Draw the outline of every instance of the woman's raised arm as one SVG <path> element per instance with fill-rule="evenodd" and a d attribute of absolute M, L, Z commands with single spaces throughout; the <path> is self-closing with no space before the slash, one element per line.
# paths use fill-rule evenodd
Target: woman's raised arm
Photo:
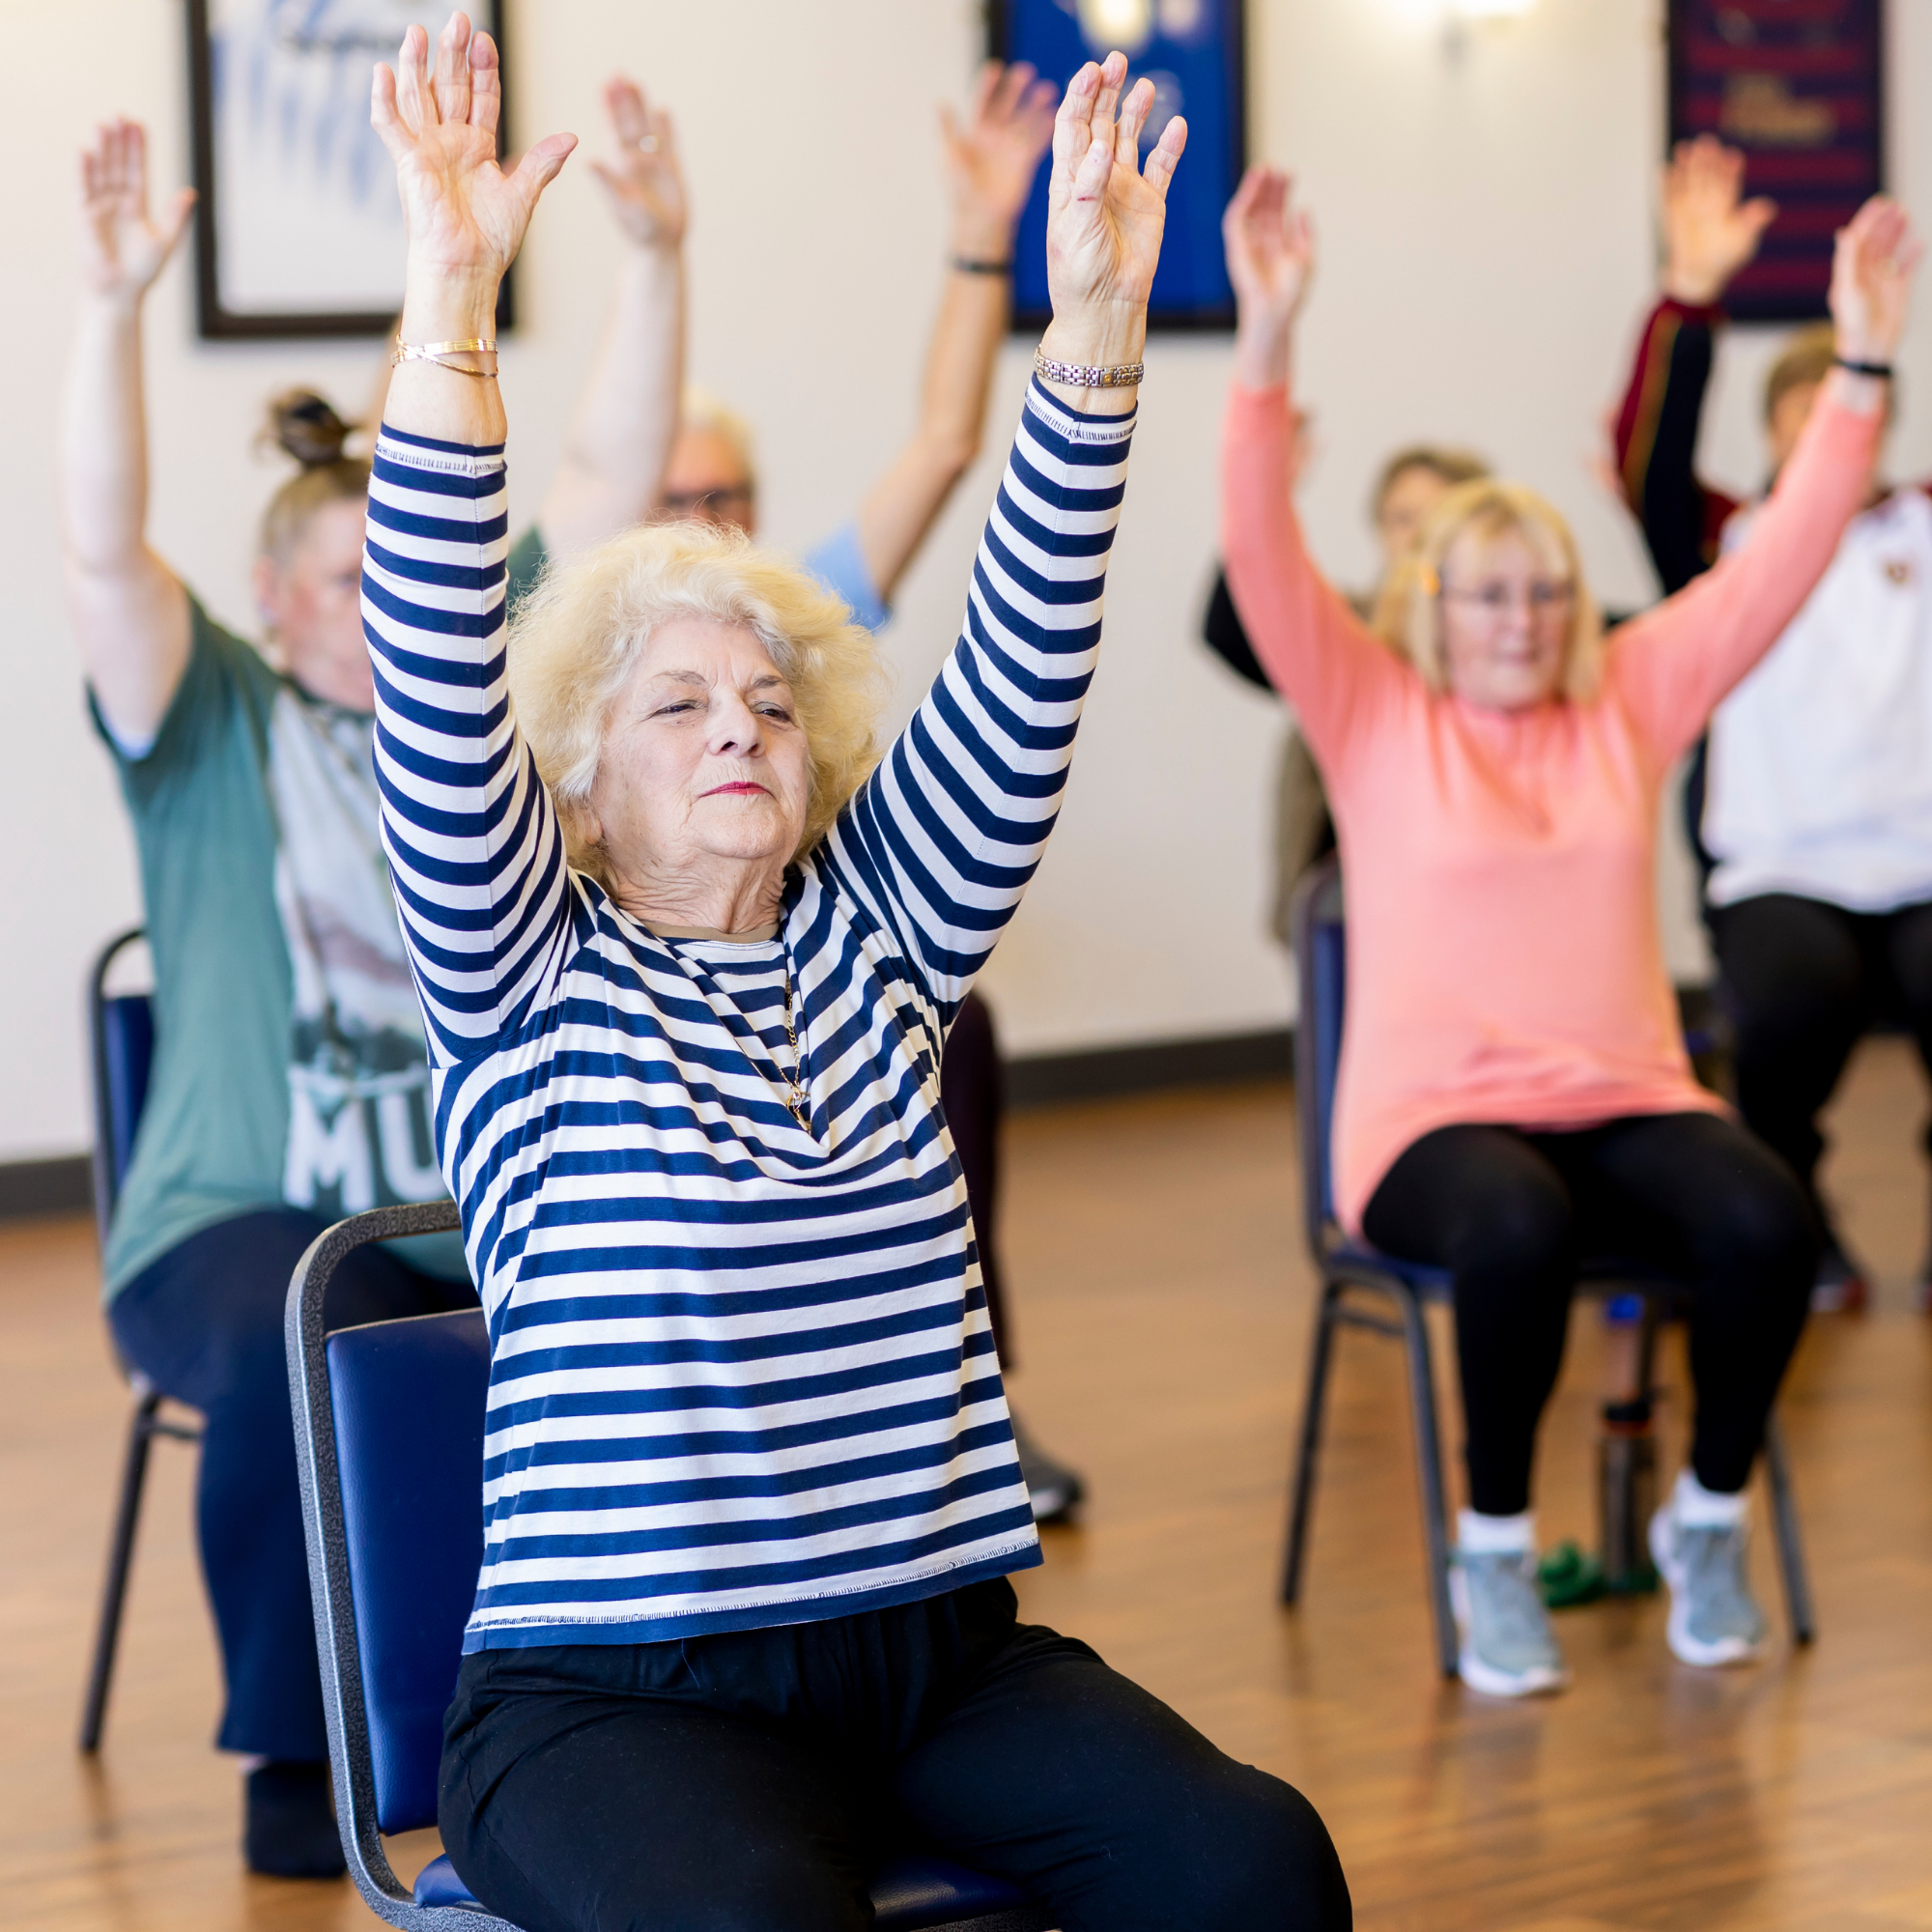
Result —
<path fill-rule="evenodd" d="M 1228 586 L 1253 649 L 1273 685 L 1292 702 L 1319 758 L 1331 772 L 1358 701 L 1366 692 L 1406 675 L 1321 574 L 1306 551 L 1292 496 L 1295 420 L 1290 389 L 1294 327 L 1312 282 L 1316 263 L 1312 223 L 1293 198 L 1291 178 L 1276 168 L 1251 167 L 1226 211 L 1223 228 L 1229 272 L 1237 299 L 1238 326 L 1221 457 L 1223 539 Z"/>
<path fill-rule="evenodd" d="M 58 473 L 64 568 L 71 613 L 86 674 L 107 724 L 126 743 L 153 740 L 187 665 L 190 642 L 189 605 L 183 583 L 147 544 L 145 530 L 149 484 L 140 324 L 145 296 L 182 239 L 195 197 L 189 188 L 177 192 L 157 219 L 150 214 L 145 131 L 140 125 L 124 119 L 104 126 L 80 158 L 81 298 L 62 415 Z"/>
<path fill-rule="evenodd" d="M 920 709 L 833 830 L 822 864 L 902 936 L 947 1021 L 1016 908 L 1057 816 L 1082 703 L 1096 661 L 1106 563 L 1122 497 L 1136 386 L 1130 382 L 1101 387 L 1037 376 L 976 560 L 960 639 Z M 1166 190 L 1186 140 L 1184 123 L 1171 120 L 1141 166 L 1139 137 L 1154 94 L 1146 80 L 1121 100 L 1127 62 L 1118 52 L 1074 75 L 1056 118 L 1046 244 L 1054 318 L 1039 347 L 1044 359 L 1091 371 L 1135 364 L 1145 344 L 1146 307 L 1163 233 Z"/>
<path fill-rule="evenodd" d="M 409 243 L 401 344 L 443 360 L 405 359 L 390 387 L 372 474 L 363 582 L 363 622 L 374 661 L 384 847 L 438 1062 L 457 1061 L 515 1024 L 551 982 L 563 955 L 571 903 L 561 838 L 548 796 L 507 709 L 504 650 L 505 507 L 502 412 L 491 355 L 470 345 L 492 341 L 497 284 L 518 250 L 536 200 L 575 144 L 568 134 L 539 142 L 508 177 L 495 161 L 499 92 L 496 46 L 458 14 L 441 34 L 432 75 L 423 29 L 410 28 L 395 72 L 377 68 L 371 118 L 396 162 Z"/>
<path fill-rule="evenodd" d="M 1822 387 L 1802 438 L 1742 546 L 1706 574 L 1617 633 L 1608 672 L 1617 694 L 1665 762 L 1690 746 L 1704 729 L 1713 709 L 1773 647 L 1830 565 L 1847 525 L 1864 504 L 1871 490 L 1889 389 L 1889 371 L 1904 329 L 1912 278 L 1923 250 L 1901 208 L 1874 196 L 1837 237 L 1831 292 L 1838 363 Z"/>

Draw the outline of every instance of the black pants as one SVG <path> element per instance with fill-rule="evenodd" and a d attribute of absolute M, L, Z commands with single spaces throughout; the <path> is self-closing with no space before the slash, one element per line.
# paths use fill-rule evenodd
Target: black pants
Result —
<path fill-rule="evenodd" d="M 190 1236 L 136 1276 L 109 1304 L 109 1321 L 123 1355 L 167 1394 L 203 1411 L 197 1510 L 201 1558 L 223 1654 L 228 1704 L 216 1741 L 221 1748 L 286 1760 L 324 1760 L 327 1756 L 283 1336 L 283 1312 L 294 1265 L 327 1222 L 299 1209 L 280 1208 L 240 1215 Z M 325 1318 L 330 1329 L 476 1304 L 472 1289 L 415 1269 L 382 1248 L 366 1247 L 348 1256 L 330 1284 Z"/>
<path fill-rule="evenodd" d="M 1331 1841 L 1315 1809 L 1286 1783 L 1234 1760 L 1078 1642 L 1016 1621 L 1012 1588 L 998 1578 L 907 1605 L 819 1622 L 648 1644 L 490 1651 L 467 1657 L 446 1722 L 440 1808 L 443 1842 L 459 1873 L 488 1908 L 531 1932 L 860 1932 L 871 1922 L 864 1876 L 884 1849 L 924 1846 L 1014 1882 L 1050 1907 L 1064 1932 L 1341 1932 L 1351 1923 L 1348 1889 Z"/>
<path fill-rule="evenodd" d="M 1803 1329 L 1820 1243 L 1816 1221 L 1790 1168 L 1741 1126 L 1711 1114 L 1627 1118 L 1581 1131 L 1531 1133 L 1495 1125 L 1454 1125 L 1427 1134 L 1400 1155 L 1364 1211 L 1364 1234 L 1385 1252 L 1445 1267 L 1452 1272 L 1471 1507 L 1484 1514 L 1512 1515 L 1528 1508 L 1535 1432 L 1558 1376 L 1577 1262 L 1587 1254 L 1654 1263 L 1681 1276 L 1690 1289 L 1690 1355 L 1697 1401 L 1690 1463 L 1705 1488 L 1729 1494 L 1745 1488 L 1776 1389 Z"/>
<path fill-rule="evenodd" d="M 983 999 L 972 992 L 962 1004 L 947 1040 L 941 1066 L 942 1106 L 961 1163 L 971 1209 L 995 1348 L 1004 1370 L 1016 1367 L 998 1250 L 999 1133 L 1005 1107 L 1004 1069 L 991 1014 Z"/>
<path fill-rule="evenodd" d="M 1777 894 L 1710 909 L 1719 966 L 1736 1029 L 1736 1078 L 1740 1110 L 1748 1125 L 1784 1157 L 1815 1197 L 1815 1170 L 1825 1144 L 1816 1124 L 1861 1035 L 1879 1017 L 1904 1022 L 1917 1040 L 1922 1061 L 1932 1070 L 1932 904 L 1918 904 L 1884 914 L 1860 914 L 1798 895 Z"/>

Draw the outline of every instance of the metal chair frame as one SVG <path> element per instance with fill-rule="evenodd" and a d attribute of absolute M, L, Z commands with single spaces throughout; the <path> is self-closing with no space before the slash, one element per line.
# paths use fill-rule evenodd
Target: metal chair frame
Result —
<path fill-rule="evenodd" d="M 164 1395 L 115 1351 L 116 1362 L 135 1400 L 128 1431 L 78 1741 L 81 1753 L 99 1752 L 118 1645 L 151 1446 L 156 1436 L 186 1442 L 200 1441 L 201 1429 L 163 1414 Z M 98 955 L 89 980 L 88 1014 L 95 1134 L 92 1161 L 93 1195 L 99 1236 L 104 1248 L 121 1184 L 111 1122 L 117 1104 L 109 1075 L 106 1032 L 106 981 L 113 962 L 125 949 L 145 937 L 145 928 L 136 925 L 113 937 Z"/>
<path fill-rule="evenodd" d="M 1331 857 L 1304 873 L 1292 900 L 1291 926 L 1299 998 L 1294 1042 L 1296 1102 L 1306 1239 L 1321 1281 L 1293 1476 L 1281 1590 L 1284 1605 L 1299 1602 L 1335 1338 L 1339 1328 L 1355 1328 L 1402 1342 L 1406 1352 L 1416 1469 L 1424 1520 L 1427 1583 L 1437 1660 L 1444 1678 L 1458 1675 L 1458 1637 L 1449 1590 L 1450 1541 L 1433 1352 L 1425 1304 L 1451 1300 L 1446 1271 L 1383 1256 L 1345 1236 L 1333 1217 L 1328 1137 L 1329 1110 L 1343 1020 L 1340 988 L 1329 998 L 1321 983 L 1315 945 L 1318 927 L 1343 925 L 1343 885 L 1339 862 Z M 1784 1434 L 1776 1413 L 1768 1420 L 1763 1453 L 1785 1600 L 1794 1643 L 1806 1646 L 1816 1635 L 1812 1601 Z M 1657 1328 L 1682 1285 L 1660 1271 L 1606 1260 L 1585 1262 L 1577 1285 L 1593 1293 L 1636 1293 L 1644 1299 L 1637 1387 L 1653 1387 Z M 1358 1305 L 1364 1296 L 1381 1304 L 1379 1309 Z"/>
<path fill-rule="evenodd" d="M 308 1248 L 292 1278 L 285 1318 L 300 1486 L 335 1802 L 349 1871 L 364 1900 L 378 1917 L 406 1932 L 520 1932 L 479 1904 L 420 1905 L 392 1870 L 377 1821 L 377 1801 L 362 1667 L 357 1640 L 323 1315 L 328 1282 L 347 1254 L 369 1242 L 461 1229 L 458 1207 L 449 1201 L 377 1208 L 333 1225 Z M 1042 1907 L 1028 1905 L 922 1928 L 922 1932 L 1048 1932 L 1051 1918 Z"/>

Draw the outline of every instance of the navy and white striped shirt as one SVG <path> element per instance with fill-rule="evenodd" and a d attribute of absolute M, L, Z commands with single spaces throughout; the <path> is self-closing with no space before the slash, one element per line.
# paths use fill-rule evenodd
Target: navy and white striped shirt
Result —
<path fill-rule="evenodd" d="M 924 1597 L 1039 1560 L 992 1344 L 961 1170 L 939 1108 L 939 1056 L 953 1014 L 1030 880 L 1054 821 L 1098 642 L 1105 564 L 1122 497 L 1132 418 L 1072 415 L 1036 384 L 975 566 L 962 637 L 920 710 L 820 844 L 788 877 L 777 939 L 749 944 L 657 938 L 569 868 L 553 807 L 507 708 L 504 642 L 505 491 L 502 453 L 383 432 L 371 487 L 362 611 L 375 664 L 384 841 L 429 1030 L 440 1161 L 461 1215 L 493 1342 L 484 1467 L 486 1551 L 465 1647 L 639 1641 L 831 1617 Z M 787 1111 L 782 1007 L 787 959 L 799 993 L 809 1133 Z"/>

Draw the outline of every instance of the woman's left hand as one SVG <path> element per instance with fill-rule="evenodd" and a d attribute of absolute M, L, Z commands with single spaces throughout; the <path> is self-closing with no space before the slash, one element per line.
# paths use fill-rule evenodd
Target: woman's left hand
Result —
<path fill-rule="evenodd" d="M 1071 80 L 1055 123 L 1046 240 L 1048 285 L 1055 317 L 1042 347 L 1051 358 L 1100 366 L 1137 360 L 1144 343 L 1146 310 L 1164 231 L 1166 194 L 1186 140 L 1186 126 L 1178 115 L 1169 121 L 1141 171 L 1138 139 L 1155 97 L 1152 83 L 1145 78 L 1121 101 L 1128 63 L 1117 50 L 1099 67 L 1088 62 Z"/>
<path fill-rule="evenodd" d="M 496 159 L 501 91 L 497 50 L 488 34 L 474 33 L 462 13 L 453 14 L 438 42 L 433 76 L 429 71 L 427 36 L 419 25 L 410 26 L 394 71 L 380 63 L 374 71 L 371 121 L 395 163 L 408 238 L 408 277 L 412 290 L 424 278 L 488 290 L 489 300 L 519 249 L 539 196 L 577 144 L 574 134 L 554 134 L 531 147 L 506 176 Z"/>
<path fill-rule="evenodd" d="M 1830 297 L 1837 355 L 1849 360 L 1879 363 L 1889 362 L 1902 337 L 1912 276 L 1924 250 L 1902 208 L 1885 196 L 1873 196 L 1836 236 Z"/>

